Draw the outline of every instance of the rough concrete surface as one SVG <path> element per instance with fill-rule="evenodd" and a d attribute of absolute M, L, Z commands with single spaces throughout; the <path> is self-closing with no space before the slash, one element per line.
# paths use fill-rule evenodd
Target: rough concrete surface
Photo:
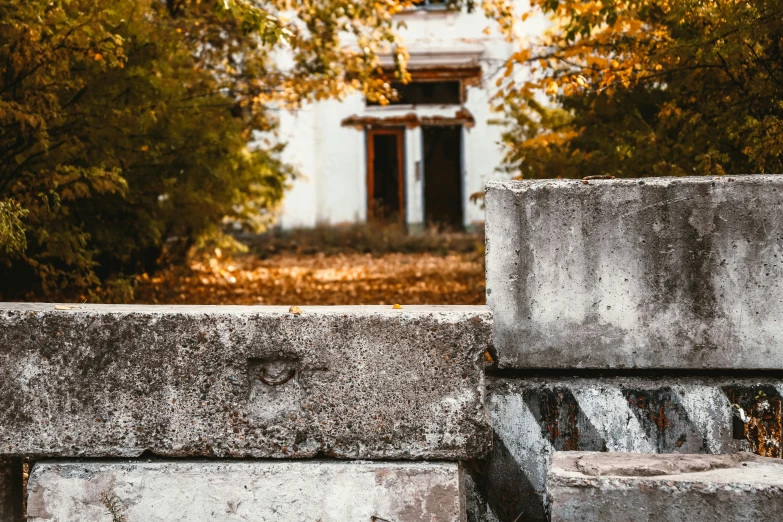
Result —
<path fill-rule="evenodd" d="M 783 442 L 781 410 L 783 399 L 783 378 L 675 377 L 609 377 L 597 378 L 575 377 L 527 377 L 523 380 L 488 376 L 487 381 L 488 402 L 495 434 L 491 453 L 475 465 L 469 466 L 468 508 L 470 522 L 546 521 L 549 507 L 546 498 L 546 477 L 552 455 L 557 451 L 597 451 L 696 454 L 717 454 L 747 451 L 781 459 Z"/>
<path fill-rule="evenodd" d="M 4 304 L 0 304 L 0 410 L 0 455 L 71 456 L 137 456 L 146 451 L 165 456 L 306 457 L 321 455 L 349 458 L 403 458 L 468 459 L 488 452 L 492 437 L 484 402 L 483 353 L 491 343 L 491 315 L 486 307 L 337 307 L 305 307 L 298 317 L 282 307 L 82 305 L 71 309 L 51 304 Z"/>
<path fill-rule="evenodd" d="M 552 504 L 552 522 L 629 522 L 656 521 L 703 522 L 719 521 L 778 522 L 783 512 L 783 461 L 749 454 L 699 456 L 597 453 L 581 452 L 559 452 L 554 455 L 547 480 L 547 488 Z"/>
<path fill-rule="evenodd" d="M 268 522 L 320 521 L 330 522 L 460 522 L 464 520 L 464 499 L 461 489 L 459 465 L 455 463 L 388 463 L 309 461 L 202 462 L 184 461 L 122 462 L 71 462 L 42 461 L 34 466 L 29 483 L 28 522 L 89 520 L 111 522 L 112 518 L 107 504 L 112 503 L 116 514 L 125 515 L 127 522 L 226 521 L 250 520 Z"/>
<path fill-rule="evenodd" d="M 494 312 L 495 342 L 500 368 L 672 368 L 783 369 L 783 226 L 783 176 L 754 175 L 729 177 L 660 178 L 631 180 L 564 180 L 489 182 L 486 193 L 487 253 L 487 303 Z"/>
<path fill-rule="evenodd" d="M 21 522 L 23 518 L 22 506 L 23 490 L 22 465 L 21 459 L 4 458 L 0 457 L 0 522 Z"/>

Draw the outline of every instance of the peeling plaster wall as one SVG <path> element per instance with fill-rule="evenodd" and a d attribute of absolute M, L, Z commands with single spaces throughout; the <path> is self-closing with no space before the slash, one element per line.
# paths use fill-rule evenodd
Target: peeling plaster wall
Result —
<path fill-rule="evenodd" d="M 336 224 L 365 221 L 367 216 L 365 131 L 340 125 L 349 116 L 384 118 L 404 116 L 413 112 L 422 117 L 453 117 L 460 108 L 467 109 L 475 120 L 475 125 L 463 129 L 463 151 L 453 151 L 463 157 L 463 201 L 465 225 L 483 222 L 484 214 L 480 205 L 469 202 L 469 195 L 482 191 L 485 183 L 499 175 L 495 172 L 502 159 L 501 126 L 488 123 L 501 115 L 490 112 L 490 100 L 498 76 L 503 74 L 503 63 L 516 50 L 495 29 L 494 21 L 486 19 L 479 8 L 472 13 L 418 10 L 400 14 L 399 19 L 408 25 L 401 33 L 411 55 L 411 63 L 439 65 L 460 55 L 476 57 L 474 65 L 481 65 L 483 78 L 481 84 L 467 88 L 467 102 L 462 106 L 413 106 L 367 107 L 361 94 L 348 95 L 342 102 L 333 100 L 310 104 L 295 112 L 281 112 L 280 140 L 288 144 L 283 156 L 285 160 L 296 166 L 304 176 L 294 182 L 284 201 L 279 223 L 284 228 L 311 227 L 318 223 Z M 423 183 L 415 178 L 416 161 L 422 161 L 420 128 L 407 128 L 405 134 L 406 223 L 417 225 L 423 222 Z M 520 26 L 519 32 L 529 35 L 540 34 L 544 26 L 544 20 L 533 17 Z M 528 9 L 528 0 L 515 0 L 516 10 L 521 13 Z M 489 36 L 483 32 L 486 27 L 494 29 Z"/>

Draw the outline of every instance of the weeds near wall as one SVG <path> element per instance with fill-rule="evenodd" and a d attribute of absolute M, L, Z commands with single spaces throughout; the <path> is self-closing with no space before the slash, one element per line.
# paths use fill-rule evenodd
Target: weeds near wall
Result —
<path fill-rule="evenodd" d="M 100 499 L 112 517 L 112 522 L 128 522 L 127 516 L 123 513 L 124 507 L 118 497 L 113 493 L 109 493 L 107 490 L 101 493 Z"/>

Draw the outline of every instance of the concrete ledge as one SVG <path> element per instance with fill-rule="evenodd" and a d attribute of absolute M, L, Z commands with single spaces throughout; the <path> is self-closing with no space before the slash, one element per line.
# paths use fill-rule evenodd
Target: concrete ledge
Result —
<path fill-rule="evenodd" d="M 783 461 L 747 454 L 698 456 L 692 455 L 658 455 L 615 453 L 558 452 L 554 456 L 547 480 L 548 493 L 552 503 L 552 522 L 580 521 L 591 522 L 628 522 L 658 520 L 689 522 L 734 521 L 772 522 L 779 520 L 783 507 Z"/>
<path fill-rule="evenodd" d="M 118 462 L 51 462 L 37 462 L 32 471 L 29 484 L 28 521 L 111 520 L 107 504 L 112 504 L 114 513 L 127 516 L 127 520 L 176 522 L 262 520 L 266 522 L 316 521 L 327 522 L 418 522 L 464 522 L 464 499 L 461 489 L 459 464 L 454 463 L 349 463 L 319 461 L 295 462 L 194 462 L 190 461 Z"/>
<path fill-rule="evenodd" d="M 590 181 L 560 180 L 488 183 L 486 197 L 487 233 L 487 301 L 495 315 L 495 344 L 500 368 L 670 368 L 783 369 L 783 232 L 783 176 L 755 176 Z"/>
<path fill-rule="evenodd" d="M 546 477 L 552 455 L 557 451 L 591 451 L 702 454 L 716 454 L 746 451 L 780 459 L 783 454 L 783 379 L 767 377 L 730 378 L 724 377 L 683 377 L 650 378 L 628 377 L 587 378 L 583 377 L 560 377 L 515 379 L 488 377 L 487 387 L 488 401 L 495 433 L 491 452 L 476 475 L 474 510 L 490 511 L 500 520 L 547 521 Z"/>
<path fill-rule="evenodd" d="M 491 445 L 491 432 L 484 404 L 483 353 L 491 343 L 491 315 L 486 307 L 406 307 L 400 311 L 385 307 L 308 307 L 298 316 L 281 307 L 225 307 L 83 306 L 71 308 L 49 304 L 6 304 L 0 304 L 0 444 L 0 455 L 77 456 L 137 456 L 146 450 L 164 456 L 307 457 L 322 455 L 352 458 L 407 458 L 464 459 L 484 455 Z"/>

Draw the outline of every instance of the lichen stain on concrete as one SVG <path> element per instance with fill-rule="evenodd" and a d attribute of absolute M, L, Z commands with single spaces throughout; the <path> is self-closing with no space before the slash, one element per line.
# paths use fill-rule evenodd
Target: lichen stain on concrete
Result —
<path fill-rule="evenodd" d="M 781 443 L 783 439 L 783 420 L 781 414 L 781 399 L 776 389 L 771 386 L 762 386 L 754 388 L 738 387 L 728 387 L 724 390 L 734 407 L 735 438 L 744 438 L 748 441 L 751 451 L 762 456 L 782 458 Z"/>

